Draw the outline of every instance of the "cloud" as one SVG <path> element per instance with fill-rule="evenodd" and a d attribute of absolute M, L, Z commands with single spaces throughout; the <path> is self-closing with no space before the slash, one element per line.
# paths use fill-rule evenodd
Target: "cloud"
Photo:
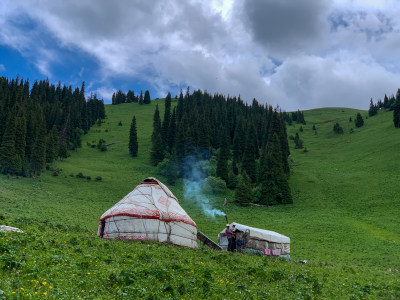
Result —
<path fill-rule="evenodd" d="M 145 0 L 112 2 L 105 0 L 92 1 L 88 0 L 63 1 L 37 0 L 7 1 L 0 9 L 0 45 L 6 45 L 20 52 L 44 75 L 56 77 L 63 68 L 65 53 L 84 53 L 85 58 L 78 62 L 71 81 L 85 79 L 91 89 L 109 101 L 113 90 L 128 86 L 133 82 L 143 83 L 152 90 L 152 97 L 165 96 L 168 91 L 175 94 L 182 88 L 199 89 L 239 96 L 249 101 L 256 97 L 261 103 L 278 104 L 284 109 L 291 110 L 327 106 L 347 106 L 365 108 L 369 103 L 369 97 L 380 97 L 385 93 L 392 93 L 397 89 L 400 65 L 400 21 L 397 17 L 400 13 L 400 8 L 395 1 L 384 1 L 385 5 L 356 0 L 301 0 L 297 1 L 253 0 L 168 1 L 156 0 L 150 2 Z M 86 65 L 87 60 L 91 60 L 91 66 Z"/>
<path fill-rule="evenodd" d="M 6 67 L 2 64 L 0 64 L 0 72 L 5 71 L 6 71 Z"/>
<path fill-rule="evenodd" d="M 331 107 L 348 107 L 368 109 L 369 99 L 373 98 L 376 100 L 383 97 L 384 93 L 394 92 L 400 80 L 400 74 L 392 73 L 381 66 L 368 57 L 354 57 L 351 53 L 344 52 L 331 57 L 324 58 L 315 56 L 308 56 L 304 55 L 290 58 L 277 68 L 276 72 L 271 78 L 271 88 L 285 92 L 280 95 L 280 103 L 296 107 L 301 107 L 307 109 L 326 106 Z"/>
<path fill-rule="evenodd" d="M 328 23 L 326 17 L 329 11 L 329 7 L 330 1 L 323 0 L 319 1 L 309 0 L 300 0 L 296 1 L 284 0 L 279 1 L 273 0 L 266 0 L 262 1 L 256 0 L 245 0 L 241 9 L 242 14 L 248 29 L 251 33 L 255 42 L 264 46 L 273 56 L 281 58 L 291 54 L 311 50 L 321 46 L 324 37 L 329 29 Z"/>

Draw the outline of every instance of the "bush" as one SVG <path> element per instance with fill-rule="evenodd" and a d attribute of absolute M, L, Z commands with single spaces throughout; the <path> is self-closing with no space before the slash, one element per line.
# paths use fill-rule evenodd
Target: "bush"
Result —
<path fill-rule="evenodd" d="M 342 134 L 344 133 L 343 128 L 338 124 L 340 123 L 336 123 L 333 128 L 333 131 L 338 134 Z"/>
<path fill-rule="evenodd" d="M 80 172 L 75 176 L 78 178 L 85 178 L 85 177 L 82 172 Z"/>
<path fill-rule="evenodd" d="M 98 142 L 97 147 L 99 149 L 103 152 L 107 151 L 106 141 L 104 139 L 100 139 Z"/>
<path fill-rule="evenodd" d="M 211 194 L 219 194 L 225 191 L 226 189 L 226 184 L 224 180 L 223 179 L 211 176 L 208 177 L 202 181 L 202 190 L 204 193 Z"/>
<path fill-rule="evenodd" d="M 88 180 L 91 180 L 91 176 L 86 176 L 87 181 Z"/>
<path fill-rule="evenodd" d="M 100 176 L 98 176 L 94 179 L 97 181 L 102 181 L 102 177 Z"/>

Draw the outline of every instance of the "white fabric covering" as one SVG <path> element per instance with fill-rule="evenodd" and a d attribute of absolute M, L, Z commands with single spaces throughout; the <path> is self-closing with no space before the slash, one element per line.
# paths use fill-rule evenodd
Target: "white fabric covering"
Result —
<path fill-rule="evenodd" d="M 102 215 L 100 219 L 98 235 L 108 239 L 112 238 L 142 240 L 155 240 L 161 242 L 168 242 L 179 245 L 197 248 L 197 225 L 187 214 L 179 204 L 176 198 L 167 187 L 155 178 L 148 178 L 120 201 Z"/>

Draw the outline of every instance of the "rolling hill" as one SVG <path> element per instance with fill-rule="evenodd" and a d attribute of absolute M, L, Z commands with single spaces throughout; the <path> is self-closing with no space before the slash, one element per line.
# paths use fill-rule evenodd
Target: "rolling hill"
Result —
<path fill-rule="evenodd" d="M 196 250 L 146 243 L 109 242 L 96 238 L 98 220 L 102 213 L 118 201 L 146 177 L 153 176 L 165 181 L 149 163 L 150 138 L 152 130 L 152 118 L 157 102 L 163 116 L 163 99 L 158 99 L 148 106 L 135 103 L 105 106 L 107 117 L 103 124 L 93 126 L 88 134 L 83 137 L 82 146 L 67 159 L 55 163 L 52 168 L 59 171 L 56 177 L 51 169 L 35 179 L 0 175 L 0 223 L 19 227 L 25 231 L 24 235 L 0 234 L 0 289 L 6 296 L 43 295 L 59 298 L 83 297 L 106 298 L 133 295 L 145 298 L 218 298 L 222 297 L 298 298 L 400 297 L 399 249 L 400 239 L 399 161 L 400 131 L 393 126 L 391 112 L 380 111 L 377 116 L 366 118 L 367 112 L 344 108 L 323 108 L 303 112 L 308 125 L 293 124 L 287 127 L 289 136 L 299 133 L 307 152 L 295 148 L 291 140 L 291 173 L 290 184 L 294 204 L 285 206 L 255 207 L 223 206 L 223 198 L 232 198 L 232 191 L 210 197 L 211 206 L 224 211 L 231 221 L 279 232 L 291 238 L 291 256 L 293 260 L 309 260 L 307 265 L 268 258 L 216 252 L 206 249 Z M 183 207 L 197 224 L 199 229 L 213 239 L 225 225 L 225 217 L 208 217 L 197 203 L 183 196 L 181 181 L 171 188 Z M 131 158 L 128 152 L 128 137 L 130 124 L 133 114 L 137 120 L 139 147 L 139 157 Z M 356 112 L 361 112 L 366 124 L 357 129 L 349 118 L 355 119 Z M 105 153 L 90 145 L 96 145 L 99 139 L 104 139 L 109 146 Z M 333 127 L 338 121 L 344 130 L 342 135 L 334 134 Z M 75 177 L 81 172 L 85 178 Z"/>

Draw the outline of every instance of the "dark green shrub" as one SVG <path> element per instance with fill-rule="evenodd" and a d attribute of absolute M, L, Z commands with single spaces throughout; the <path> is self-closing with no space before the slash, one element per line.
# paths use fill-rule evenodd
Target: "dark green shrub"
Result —
<path fill-rule="evenodd" d="M 218 194 L 224 192 L 226 189 L 226 184 L 224 180 L 223 179 L 211 176 L 210 176 L 203 180 L 202 185 L 202 189 L 204 193 L 213 194 Z"/>
<path fill-rule="evenodd" d="M 94 179 L 97 181 L 102 181 L 102 177 L 100 176 L 98 176 Z"/>

